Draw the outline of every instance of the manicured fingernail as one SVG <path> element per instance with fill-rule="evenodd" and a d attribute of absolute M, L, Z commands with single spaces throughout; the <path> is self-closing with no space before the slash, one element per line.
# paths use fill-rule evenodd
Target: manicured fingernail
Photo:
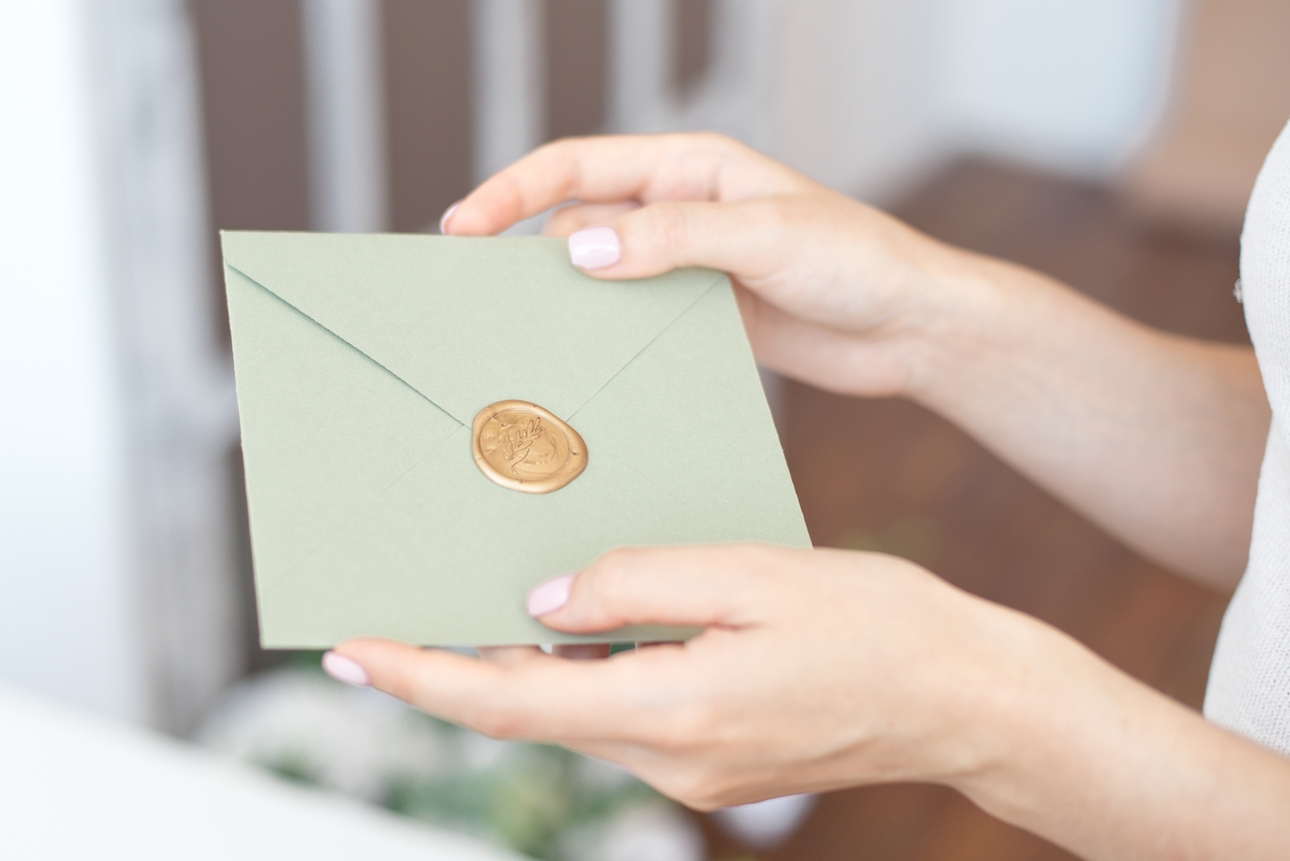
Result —
<path fill-rule="evenodd" d="M 527 600 L 527 612 L 534 617 L 540 617 L 559 609 L 567 603 L 575 574 L 569 573 L 547 580 L 535 587 L 529 592 Z"/>
<path fill-rule="evenodd" d="M 620 242 L 617 234 L 612 227 L 601 226 L 584 229 L 571 234 L 568 238 L 568 246 L 572 264 L 584 270 L 593 270 L 609 266 L 618 262 L 621 256 Z"/>
<path fill-rule="evenodd" d="M 366 687 L 371 685 L 370 680 L 364 668 L 355 661 L 334 651 L 328 651 L 323 656 L 321 662 L 323 670 L 333 678 L 344 683 L 358 687 Z"/>
<path fill-rule="evenodd" d="M 459 201 L 450 206 L 443 214 L 439 222 L 439 230 L 442 235 L 448 235 L 447 225 L 451 217 L 459 207 L 461 202 Z"/>

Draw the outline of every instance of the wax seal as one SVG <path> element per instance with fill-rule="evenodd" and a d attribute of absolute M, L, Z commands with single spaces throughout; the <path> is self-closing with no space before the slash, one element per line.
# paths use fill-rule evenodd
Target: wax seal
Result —
<path fill-rule="evenodd" d="M 587 449 L 582 437 L 570 426 L 542 407 L 521 400 L 505 400 L 488 405 L 475 416 L 472 426 L 472 450 L 475 462 L 486 477 L 501 486 L 527 493 L 548 493 L 562 488 L 583 472 L 587 464 Z"/>

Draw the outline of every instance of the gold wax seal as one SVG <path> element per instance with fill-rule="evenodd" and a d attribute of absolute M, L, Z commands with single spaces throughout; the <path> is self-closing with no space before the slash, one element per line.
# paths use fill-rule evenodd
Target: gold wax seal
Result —
<path fill-rule="evenodd" d="M 587 464 L 587 450 L 583 439 L 573 428 L 542 407 L 521 400 L 505 400 L 487 406 L 475 416 L 472 427 L 472 449 L 475 462 L 487 478 L 504 487 L 528 493 L 548 493 L 562 488 L 582 473 Z"/>

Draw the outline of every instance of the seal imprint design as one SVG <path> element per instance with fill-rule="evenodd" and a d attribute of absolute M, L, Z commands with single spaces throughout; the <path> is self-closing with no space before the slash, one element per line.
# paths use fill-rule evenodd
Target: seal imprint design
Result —
<path fill-rule="evenodd" d="M 505 400 L 487 406 L 475 416 L 472 426 L 472 451 L 475 462 L 486 477 L 503 487 L 533 494 L 548 493 L 562 488 L 580 475 L 587 466 L 587 450 L 583 439 L 573 428 L 542 407 L 521 400 Z"/>

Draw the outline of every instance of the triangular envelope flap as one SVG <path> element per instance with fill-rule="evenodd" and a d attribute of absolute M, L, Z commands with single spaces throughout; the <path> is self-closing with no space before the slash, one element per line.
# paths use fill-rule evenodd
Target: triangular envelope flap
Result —
<path fill-rule="evenodd" d="M 224 232 L 224 261 L 388 369 L 465 425 L 487 404 L 508 398 L 534 401 L 566 419 L 722 276 L 710 270 L 686 269 L 640 282 L 608 282 L 592 279 L 571 266 L 563 239 L 495 238 L 252 232 Z"/>

